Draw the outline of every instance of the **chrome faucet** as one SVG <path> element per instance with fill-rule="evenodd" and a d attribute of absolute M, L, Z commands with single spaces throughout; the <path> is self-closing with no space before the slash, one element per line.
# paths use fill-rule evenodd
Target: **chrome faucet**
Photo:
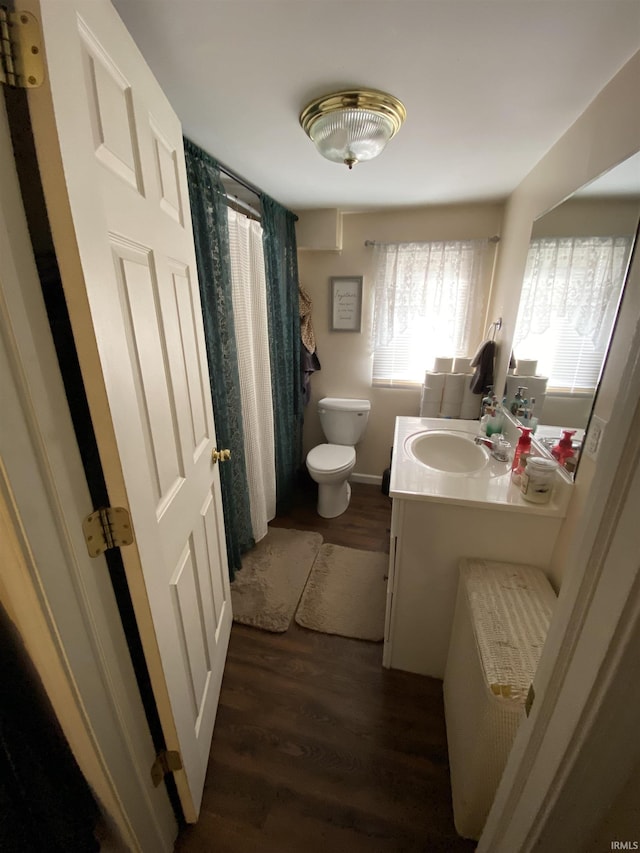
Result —
<path fill-rule="evenodd" d="M 484 445 L 493 451 L 494 447 L 493 441 L 490 438 L 478 435 L 474 437 L 474 442 L 479 445 L 481 444 Z"/>
<path fill-rule="evenodd" d="M 492 457 L 499 461 L 508 461 L 509 455 L 510 445 L 500 433 L 493 438 L 481 435 L 474 436 L 474 442 L 479 445 L 485 445 L 490 451 Z"/>

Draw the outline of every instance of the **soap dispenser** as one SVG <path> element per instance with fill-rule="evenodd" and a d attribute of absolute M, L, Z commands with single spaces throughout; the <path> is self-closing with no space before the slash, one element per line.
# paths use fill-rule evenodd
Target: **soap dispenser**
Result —
<path fill-rule="evenodd" d="M 518 411 L 522 404 L 524 398 L 522 392 L 528 389 L 524 386 L 518 386 L 517 390 L 509 406 L 509 409 L 512 414 L 517 417 Z"/>
<path fill-rule="evenodd" d="M 492 399 L 493 385 L 489 385 L 486 393 L 481 402 L 481 415 L 483 416 L 489 413 L 492 406 Z"/>
<path fill-rule="evenodd" d="M 512 466 L 512 471 L 511 475 L 513 483 L 520 484 L 522 473 L 524 472 L 529 454 L 531 449 L 531 436 L 532 428 L 520 426 L 518 427 L 522 432 L 515 450 Z"/>
<path fill-rule="evenodd" d="M 559 464 L 564 467 L 568 459 L 574 455 L 574 451 L 572 443 L 572 436 L 575 434 L 576 430 L 563 430 L 563 436 L 550 451 Z"/>

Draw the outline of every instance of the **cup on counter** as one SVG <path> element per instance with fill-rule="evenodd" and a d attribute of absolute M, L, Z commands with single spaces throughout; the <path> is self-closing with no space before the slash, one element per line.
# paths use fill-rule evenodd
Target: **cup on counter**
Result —
<path fill-rule="evenodd" d="M 486 415 L 487 419 L 485 423 L 485 431 L 488 437 L 502 432 L 504 419 L 502 412 L 498 412 L 494 415 Z"/>

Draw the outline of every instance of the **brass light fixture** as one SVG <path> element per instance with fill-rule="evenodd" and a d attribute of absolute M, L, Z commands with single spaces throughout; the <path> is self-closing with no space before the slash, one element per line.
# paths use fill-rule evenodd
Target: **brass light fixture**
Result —
<path fill-rule="evenodd" d="M 381 91 L 365 89 L 352 89 L 334 93 L 314 100 L 305 107 L 299 117 L 301 126 L 314 143 L 321 155 L 332 161 L 346 164 L 350 169 L 358 162 L 372 159 L 381 153 L 390 139 L 397 133 L 406 117 L 406 109 L 398 99 Z"/>

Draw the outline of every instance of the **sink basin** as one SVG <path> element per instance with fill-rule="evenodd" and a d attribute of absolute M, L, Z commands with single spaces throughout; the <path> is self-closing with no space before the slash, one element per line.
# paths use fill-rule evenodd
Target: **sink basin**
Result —
<path fill-rule="evenodd" d="M 490 458 L 489 454 L 483 446 L 474 443 L 473 436 L 466 433 L 442 430 L 431 430 L 408 437 L 405 448 L 414 459 L 431 468 L 448 473 L 461 474 L 470 474 L 475 473 L 485 468 Z"/>

